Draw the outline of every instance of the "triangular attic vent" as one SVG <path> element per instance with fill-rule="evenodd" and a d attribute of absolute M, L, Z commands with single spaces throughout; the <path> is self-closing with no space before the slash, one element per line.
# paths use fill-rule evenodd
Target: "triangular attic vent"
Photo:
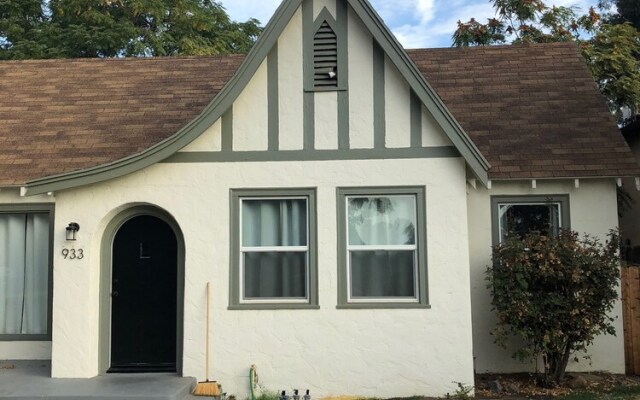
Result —
<path fill-rule="evenodd" d="M 337 42 L 337 36 L 327 21 L 324 21 L 315 34 L 314 39 L 314 87 L 319 88 L 328 89 L 333 88 L 337 88 L 338 83 L 337 76 L 338 57 Z"/>

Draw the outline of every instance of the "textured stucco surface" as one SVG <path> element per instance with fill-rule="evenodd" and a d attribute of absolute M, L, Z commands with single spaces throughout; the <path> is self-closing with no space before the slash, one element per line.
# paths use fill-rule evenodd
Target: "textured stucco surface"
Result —
<path fill-rule="evenodd" d="M 386 100 L 385 105 L 386 125 L 386 136 L 385 143 L 387 148 L 405 148 L 410 147 L 411 143 L 410 133 L 410 90 L 409 86 L 395 66 L 386 56 L 385 58 L 385 94 Z M 431 135 L 434 135 L 433 130 Z"/>
<path fill-rule="evenodd" d="M 315 98 L 315 149 L 338 149 L 338 111 L 337 92 L 318 92 L 314 94 Z"/>
<path fill-rule="evenodd" d="M 530 182 L 512 183 L 504 183 L 494 182 L 491 190 L 468 187 L 468 204 L 471 270 L 471 296 L 472 300 L 474 353 L 477 372 L 511 372 L 534 371 L 534 366 L 516 361 L 510 357 L 514 349 L 505 350 L 495 345 L 489 333 L 495 326 L 496 319 L 491 312 L 490 297 L 486 288 L 485 273 L 486 266 L 490 263 L 492 239 L 490 196 L 497 195 L 570 195 L 570 205 L 571 228 L 581 234 L 588 233 L 604 240 L 609 230 L 618 226 L 615 183 L 613 179 L 590 180 L 582 179 L 579 188 L 575 188 L 574 180 L 559 182 L 537 181 L 537 189 L 532 189 Z M 617 336 L 599 336 L 590 350 L 591 362 L 582 359 L 579 363 L 570 362 L 568 369 L 574 371 L 605 371 L 624 373 L 624 355 L 623 326 L 621 305 L 618 301 L 612 314 L 616 317 L 615 325 Z"/>
<path fill-rule="evenodd" d="M 304 93 L 301 89 L 303 80 L 302 12 L 300 7 L 296 12 L 278 40 L 278 62 L 279 80 L 278 84 L 279 94 L 279 114 L 280 132 L 279 142 L 281 150 L 303 150 L 303 135 L 299 134 L 303 132 L 304 126 L 302 117 L 303 113 Z"/>
<path fill-rule="evenodd" d="M 185 290 L 184 375 L 204 378 L 204 288 L 207 281 L 213 284 L 211 337 L 213 377 L 222 382 L 228 392 L 246 396 L 248 367 L 255 363 L 258 367 L 261 381 L 267 388 L 309 388 L 317 395 L 344 394 L 383 396 L 420 394 L 441 395 L 453 389 L 451 380 L 472 382 L 471 339 L 464 165 L 461 159 L 433 159 L 429 160 L 402 160 L 292 163 L 160 164 L 135 174 L 99 185 L 58 193 L 56 218 L 58 226 L 71 219 L 82 224 L 82 234 L 75 246 L 86 248 L 86 259 L 74 262 L 62 260 L 57 251 L 64 244 L 62 231 L 56 235 L 56 287 L 65 289 L 54 292 L 54 313 L 66 317 L 54 320 L 53 373 L 54 377 L 86 377 L 98 374 L 98 285 L 102 232 L 112 217 L 131 204 L 151 203 L 167 211 L 175 218 L 183 232 L 186 245 L 186 286 Z M 336 186 L 375 186 L 402 185 L 424 185 L 427 192 L 427 244 L 430 309 L 370 310 L 337 310 Z M 229 189 L 243 187 L 316 187 L 318 216 L 318 261 L 320 310 L 227 311 L 229 292 Z"/>

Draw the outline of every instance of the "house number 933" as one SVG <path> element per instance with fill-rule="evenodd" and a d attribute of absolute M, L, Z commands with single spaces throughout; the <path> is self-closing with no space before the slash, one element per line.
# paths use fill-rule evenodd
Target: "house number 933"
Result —
<path fill-rule="evenodd" d="M 64 259 L 75 260 L 80 260 L 84 258 L 84 250 L 82 249 L 73 249 L 63 248 L 61 253 L 64 258 Z"/>

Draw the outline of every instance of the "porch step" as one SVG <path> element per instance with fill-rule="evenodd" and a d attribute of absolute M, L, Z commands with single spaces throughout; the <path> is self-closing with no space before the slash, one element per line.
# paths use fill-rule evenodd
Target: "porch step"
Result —
<path fill-rule="evenodd" d="M 196 378 L 185 378 L 161 374 L 145 374 L 107 375 L 89 379 L 56 379 L 50 378 L 51 367 L 49 362 L 35 361 L 0 361 L 0 399 L 14 400 L 78 400 L 82 399 L 93 400 L 182 400 L 187 397 L 196 383 Z"/>

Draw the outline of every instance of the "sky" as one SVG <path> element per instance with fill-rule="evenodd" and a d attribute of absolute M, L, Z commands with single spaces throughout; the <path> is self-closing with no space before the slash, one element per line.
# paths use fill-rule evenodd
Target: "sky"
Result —
<path fill-rule="evenodd" d="M 486 23 L 486 19 L 496 16 L 489 0 L 370 0 L 370 2 L 405 48 L 451 47 L 451 37 L 456 28 L 458 20 L 467 21 L 472 17 Z M 238 21 L 244 21 L 251 17 L 256 18 L 265 26 L 281 0 L 220 0 L 232 19 Z M 592 6 L 596 6 L 597 0 L 547 0 L 546 5 L 567 6 L 574 6 L 584 13 Z"/>

